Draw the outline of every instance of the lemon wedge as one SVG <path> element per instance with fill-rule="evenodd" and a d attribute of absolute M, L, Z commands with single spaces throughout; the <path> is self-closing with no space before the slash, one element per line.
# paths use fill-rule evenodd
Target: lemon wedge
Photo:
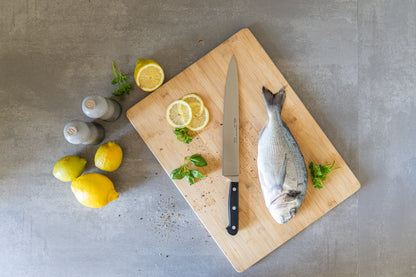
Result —
<path fill-rule="evenodd" d="M 164 72 L 160 65 L 154 61 L 149 59 L 139 59 L 136 63 L 135 71 L 134 76 L 136 83 L 142 90 L 147 92 L 151 92 L 155 90 L 161 86 L 164 80 Z"/>
<path fill-rule="evenodd" d="M 187 128 L 192 131 L 199 131 L 201 130 L 208 124 L 209 120 L 209 113 L 207 108 L 205 107 L 203 107 L 203 111 L 201 115 L 198 116 L 194 115 L 192 119 L 188 125 L 186 125 Z"/>
<path fill-rule="evenodd" d="M 194 116 L 200 116 L 203 112 L 204 108 L 204 104 L 202 100 L 198 95 L 194 94 L 190 94 L 183 96 L 181 100 L 182 100 L 188 103 L 191 108 L 193 117 Z"/>
<path fill-rule="evenodd" d="M 176 128 L 182 128 L 186 126 L 191 122 L 192 118 L 192 110 L 189 104 L 182 100 L 176 100 L 169 105 L 166 112 L 167 121 L 168 121 L 170 125 Z"/>

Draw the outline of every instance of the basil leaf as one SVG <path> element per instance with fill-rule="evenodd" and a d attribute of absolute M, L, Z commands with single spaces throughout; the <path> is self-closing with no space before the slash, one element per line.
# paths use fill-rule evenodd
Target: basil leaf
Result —
<path fill-rule="evenodd" d="M 196 178 L 204 178 L 207 176 L 205 176 L 198 171 L 196 170 L 189 170 L 191 175 Z"/>
<path fill-rule="evenodd" d="M 190 162 L 196 166 L 200 167 L 208 165 L 207 164 L 207 163 L 205 159 L 199 155 L 197 154 L 196 154 L 192 155 L 192 156 L 188 158 Z"/>
<path fill-rule="evenodd" d="M 189 174 L 188 174 L 184 177 L 186 177 L 186 179 L 191 185 L 194 184 L 194 177 Z"/>
<path fill-rule="evenodd" d="M 185 176 L 185 172 L 181 169 L 183 168 L 178 168 L 174 170 L 171 173 L 170 178 L 173 179 L 177 179 L 179 180 L 184 178 Z"/>

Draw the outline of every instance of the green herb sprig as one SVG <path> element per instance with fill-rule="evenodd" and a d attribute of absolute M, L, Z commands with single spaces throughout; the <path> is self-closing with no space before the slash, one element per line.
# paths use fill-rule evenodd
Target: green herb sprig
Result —
<path fill-rule="evenodd" d="M 335 160 L 332 165 L 316 165 L 312 162 L 310 163 L 309 168 L 311 172 L 312 178 L 312 180 L 314 188 L 321 189 L 323 188 L 323 183 L 326 179 L 328 174 L 333 171 L 338 169 L 340 168 L 333 169 L 333 168 L 335 164 Z"/>
<path fill-rule="evenodd" d="M 188 144 L 191 142 L 194 137 L 195 136 L 190 136 L 188 135 L 189 129 L 185 127 L 186 128 L 175 128 L 174 132 L 177 137 L 178 140 Z"/>
<path fill-rule="evenodd" d="M 202 167 L 207 165 L 207 163 L 205 159 L 201 156 L 197 154 L 195 154 L 189 157 L 184 157 L 184 159 L 183 166 L 173 170 L 170 175 L 170 178 L 179 180 L 185 178 L 191 185 L 195 183 L 195 178 L 201 179 L 206 177 L 198 171 L 197 170 L 189 169 L 187 165 L 186 166 L 186 161 L 188 160 L 194 165 L 198 167 Z"/>
<path fill-rule="evenodd" d="M 131 83 L 127 82 L 127 81 L 129 77 L 128 75 L 123 75 L 120 70 L 117 62 L 116 67 L 113 61 L 112 63 L 113 75 L 112 85 L 117 85 L 117 89 L 111 93 L 116 96 L 121 96 L 125 94 L 129 94 L 132 89 Z"/>

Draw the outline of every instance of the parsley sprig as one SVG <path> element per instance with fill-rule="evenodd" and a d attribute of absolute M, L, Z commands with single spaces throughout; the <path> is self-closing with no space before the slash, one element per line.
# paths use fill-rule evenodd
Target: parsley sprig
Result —
<path fill-rule="evenodd" d="M 121 96 L 125 94 L 129 94 L 132 89 L 131 84 L 127 81 L 129 77 L 128 75 L 123 75 L 120 70 L 117 62 L 116 67 L 113 61 L 112 63 L 113 75 L 112 85 L 117 85 L 117 89 L 111 93 L 116 96 Z"/>
<path fill-rule="evenodd" d="M 172 179 L 177 179 L 179 180 L 185 178 L 191 185 L 195 183 L 195 178 L 201 179 L 206 177 L 198 171 L 197 170 L 189 169 L 187 165 L 186 166 L 186 161 L 188 160 L 194 165 L 198 167 L 202 167 L 207 165 L 207 163 L 205 159 L 201 156 L 197 154 L 195 154 L 189 157 L 184 157 L 184 161 L 183 166 L 173 170 L 170 175 L 171 180 Z"/>
<path fill-rule="evenodd" d="M 195 136 L 190 136 L 188 135 L 189 129 L 185 127 L 186 128 L 175 128 L 174 132 L 177 137 L 178 140 L 188 144 L 191 142 L 194 137 Z"/>
<path fill-rule="evenodd" d="M 312 162 L 310 163 L 309 168 L 311 172 L 312 178 L 312 180 L 314 188 L 321 189 L 323 188 L 323 181 L 325 181 L 329 173 L 340 168 L 333 169 L 333 168 L 335 164 L 335 160 L 332 165 L 316 165 Z"/>

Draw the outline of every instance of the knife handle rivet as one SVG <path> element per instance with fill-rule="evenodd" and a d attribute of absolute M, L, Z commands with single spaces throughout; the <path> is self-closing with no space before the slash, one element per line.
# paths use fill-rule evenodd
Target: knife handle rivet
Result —
<path fill-rule="evenodd" d="M 232 229 L 235 230 L 236 228 L 236 226 L 232 226 Z"/>
<path fill-rule="evenodd" d="M 238 189 L 235 187 L 233 187 L 232 190 L 235 191 Z"/>
<path fill-rule="evenodd" d="M 236 210 L 236 206 L 232 206 L 232 210 Z"/>

